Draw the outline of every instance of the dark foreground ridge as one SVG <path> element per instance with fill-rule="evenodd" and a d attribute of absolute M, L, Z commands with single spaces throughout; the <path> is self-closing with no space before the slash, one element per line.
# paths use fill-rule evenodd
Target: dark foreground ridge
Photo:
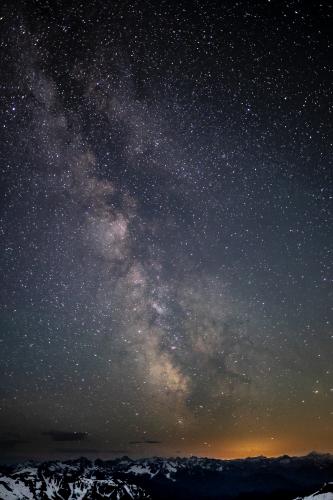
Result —
<path fill-rule="evenodd" d="M 220 460 L 205 458 L 154 458 L 134 460 L 127 457 L 108 461 L 80 459 L 65 461 L 52 461 L 40 463 L 28 462 L 18 465 L 0 467 L 0 500 L 48 499 L 61 500 L 114 499 L 118 500 L 139 499 L 164 500 L 169 499 L 178 500 L 221 499 L 225 500 L 246 499 L 258 500 L 265 499 L 287 500 L 309 498 L 316 500 L 333 500 L 333 487 L 329 482 L 333 480 L 333 455 L 312 453 L 304 457 L 295 457 L 283 456 L 276 458 L 259 457 L 235 460 Z"/>

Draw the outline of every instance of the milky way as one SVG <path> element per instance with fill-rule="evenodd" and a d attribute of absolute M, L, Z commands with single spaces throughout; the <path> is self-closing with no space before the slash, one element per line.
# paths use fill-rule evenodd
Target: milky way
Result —
<path fill-rule="evenodd" d="M 4 4 L 1 19 L 1 220 L 0 443 L 5 460 L 86 455 L 99 457 L 192 454 L 222 457 L 332 449 L 333 427 L 332 333 L 330 320 L 331 176 L 330 166 L 328 21 L 332 10 L 323 4 L 310 10 L 301 2 L 178 2 L 94 2 L 90 4 L 33 2 Z"/>

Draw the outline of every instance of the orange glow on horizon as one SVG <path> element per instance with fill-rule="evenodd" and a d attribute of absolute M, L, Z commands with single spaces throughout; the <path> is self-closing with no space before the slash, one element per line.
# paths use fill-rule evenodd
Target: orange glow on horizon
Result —
<path fill-rule="evenodd" d="M 220 459 L 233 459 L 250 457 L 263 456 L 271 457 L 285 454 L 287 448 L 286 443 L 270 438 L 265 439 L 256 439 L 244 440 L 237 442 L 233 442 L 225 443 L 221 446 L 212 446 L 209 453 Z"/>
<path fill-rule="evenodd" d="M 326 446 L 312 446 L 305 443 L 293 442 L 277 438 L 259 438 L 243 439 L 239 441 L 232 441 L 224 442 L 223 445 L 216 445 L 196 447 L 190 454 L 192 455 L 203 456 L 220 459 L 239 459 L 262 456 L 269 457 L 276 457 L 285 455 L 294 456 L 304 456 L 314 451 L 320 453 L 332 453 L 333 449 Z"/>

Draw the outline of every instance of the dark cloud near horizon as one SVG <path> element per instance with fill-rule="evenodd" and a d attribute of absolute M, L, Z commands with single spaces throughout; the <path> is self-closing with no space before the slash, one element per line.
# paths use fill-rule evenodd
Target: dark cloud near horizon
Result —
<path fill-rule="evenodd" d="M 0 449 L 7 450 L 14 448 L 18 445 L 29 443 L 30 441 L 24 438 L 17 432 L 13 432 L 9 431 L 10 432 L 2 433 L 0 436 Z"/>
<path fill-rule="evenodd" d="M 29 441 L 23 439 L 19 439 L 11 438 L 13 439 L 7 438 L 9 439 L 0 439 L 0 451 L 1 449 L 8 450 L 14 448 L 18 445 L 29 443 Z"/>
<path fill-rule="evenodd" d="M 42 435 L 47 436 L 48 436 L 54 441 L 62 441 L 66 442 L 77 441 L 83 441 L 88 439 L 88 433 L 82 432 L 72 432 L 60 431 L 50 430 L 52 431 L 43 432 Z"/>
<path fill-rule="evenodd" d="M 72 454 L 76 456 L 82 456 L 82 454 L 92 454 L 98 456 L 98 455 L 111 454 L 126 454 L 130 451 L 126 449 L 110 449 L 102 450 L 99 448 L 57 448 L 55 451 L 58 453 Z"/>

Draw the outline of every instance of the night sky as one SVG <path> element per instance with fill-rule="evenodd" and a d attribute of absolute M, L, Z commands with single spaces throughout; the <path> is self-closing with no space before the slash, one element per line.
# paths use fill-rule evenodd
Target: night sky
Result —
<path fill-rule="evenodd" d="M 0 210 L 0 443 L 2 459 L 93 457 L 202 455 L 220 458 L 333 451 L 333 355 L 331 265 L 332 231 L 331 102 L 330 30 L 333 12 L 328 2 L 260 0 L 218 1 L 72 1 L 26 0 L 1 2 L 0 140 L 1 200 Z"/>

